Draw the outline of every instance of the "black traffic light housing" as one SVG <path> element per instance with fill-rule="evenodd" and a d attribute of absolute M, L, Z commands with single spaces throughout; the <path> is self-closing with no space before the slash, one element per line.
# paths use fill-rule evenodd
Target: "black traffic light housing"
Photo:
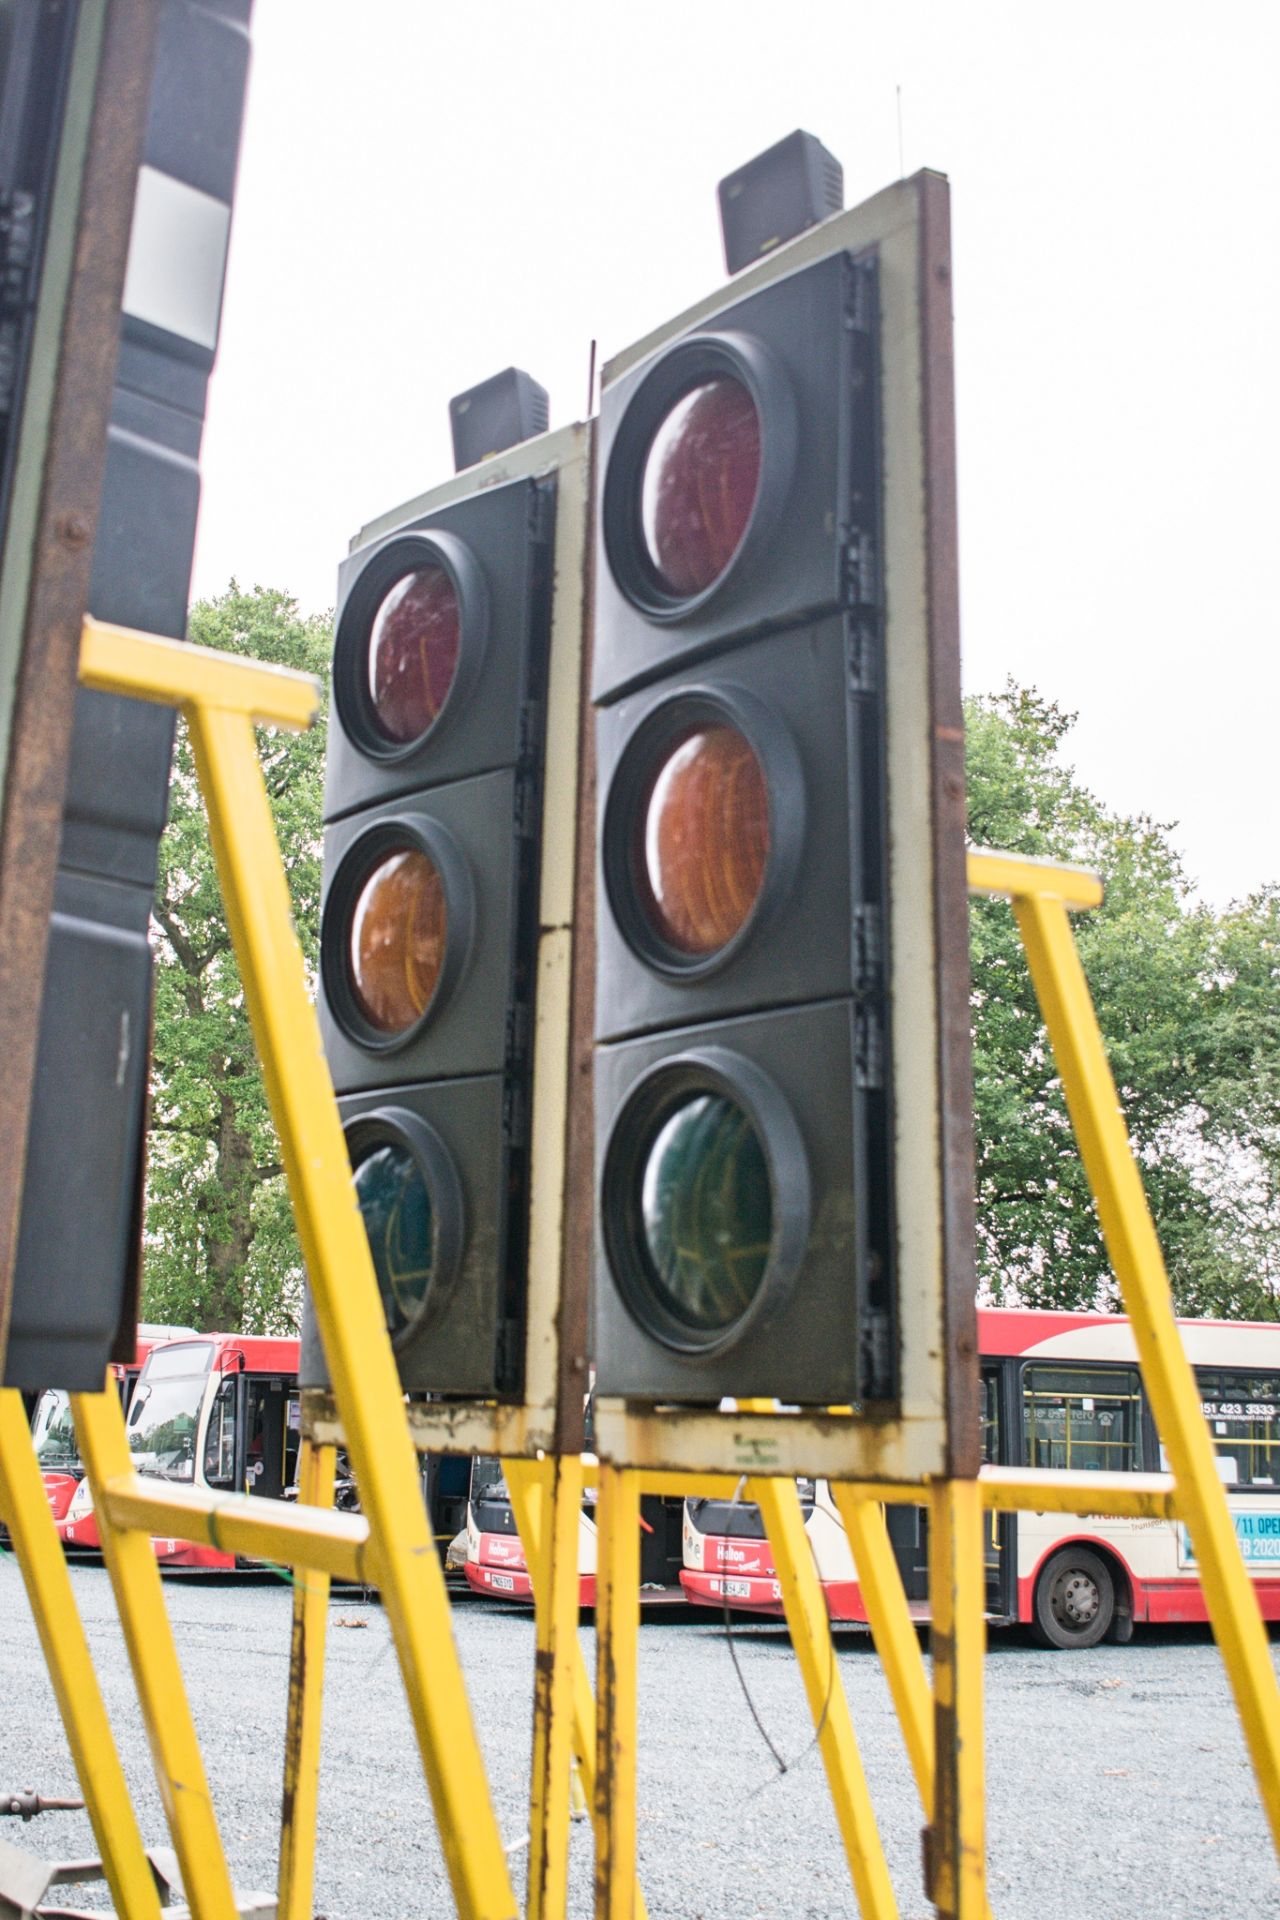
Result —
<path fill-rule="evenodd" d="M 810 1404 L 892 1401 L 897 1388 L 886 1044 L 884 804 L 876 259 L 838 251 L 726 306 L 605 388 L 602 399 L 596 659 L 600 872 L 596 1021 L 599 1202 L 596 1326 L 598 1391 L 647 1400 L 774 1396 Z M 654 872 L 665 863 L 687 895 L 672 909 Z M 753 871 L 743 879 L 751 810 L 760 811 Z M 716 738 L 737 743 L 718 765 L 708 746 Z"/>
<path fill-rule="evenodd" d="M 511 1398 L 521 1393 L 530 1160 L 529 1111 L 538 917 L 539 833 L 556 494 L 555 475 L 516 477 L 501 485 L 488 469 L 474 491 L 444 488 L 448 497 L 359 548 L 342 566 L 334 652 L 334 703 L 326 782 L 325 891 L 322 911 L 320 1020 L 402 1382 L 408 1391 Z M 309 1333 L 304 1346 L 304 1384 L 321 1384 L 324 1364 Z"/>

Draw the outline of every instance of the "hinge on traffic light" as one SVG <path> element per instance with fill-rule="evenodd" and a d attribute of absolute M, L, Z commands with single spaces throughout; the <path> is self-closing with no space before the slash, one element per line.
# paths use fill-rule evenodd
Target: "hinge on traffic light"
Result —
<path fill-rule="evenodd" d="M 528 1122 L 527 1103 L 522 1088 L 509 1082 L 503 1088 L 502 1123 L 504 1141 L 509 1145 L 518 1148 L 527 1145 L 527 1126 Z"/>
<path fill-rule="evenodd" d="M 871 606 L 877 603 L 878 591 L 875 541 L 871 532 L 864 529 L 852 529 L 849 534 L 844 554 L 845 598 L 854 605 Z"/>
<path fill-rule="evenodd" d="M 544 544 L 551 539 L 555 502 L 555 487 L 544 482 L 533 485 L 530 492 L 528 512 L 528 530 L 532 541 Z"/>
<path fill-rule="evenodd" d="M 874 328 L 876 313 L 876 284 L 874 267 L 865 263 L 851 262 L 845 285 L 845 324 L 848 331 L 871 334 Z"/>
<path fill-rule="evenodd" d="M 534 759 L 541 746 L 543 709 L 541 702 L 527 701 L 521 705 L 519 721 L 518 756 L 522 762 Z"/>
<path fill-rule="evenodd" d="M 30 303 L 35 199 L 29 192 L 14 190 L 0 194 L 0 416 L 6 416 L 12 411 L 17 380 L 21 338 L 20 320 Z"/>
<path fill-rule="evenodd" d="M 530 1008 L 526 1002 L 516 1002 L 507 1011 L 506 1055 L 509 1066 L 519 1065 L 526 1057 L 529 1042 Z"/>
<path fill-rule="evenodd" d="M 883 963 L 883 919 L 880 906 L 862 902 L 853 907 L 853 938 L 855 990 L 860 993 L 872 992 L 880 988 Z"/>
<path fill-rule="evenodd" d="M 861 1089 L 879 1089 L 883 1087 L 884 1059 L 883 1021 L 878 1008 L 859 1004 L 854 1010 L 854 1069 L 855 1085 Z"/>
<path fill-rule="evenodd" d="M 519 1379 L 523 1358 L 523 1343 L 521 1323 L 513 1317 L 505 1316 L 498 1321 L 496 1344 L 496 1374 L 501 1387 L 506 1388 Z"/>
<path fill-rule="evenodd" d="M 885 1310 L 864 1306 L 859 1319 L 859 1394 L 862 1399 L 875 1400 L 892 1398 L 894 1389 L 894 1372 L 891 1342 L 892 1326 L 890 1315 Z"/>
<path fill-rule="evenodd" d="M 849 614 L 845 620 L 845 647 L 849 690 L 855 693 L 875 692 L 879 683 L 879 653 L 878 638 L 873 624 L 869 619 Z"/>
<path fill-rule="evenodd" d="M 28 303 L 29 281 L 33 253 L 35 197 L 29 192 L 17 189 L 0 193 L 0 307 L 9 312 L 18 311 Z"/>
<path fill-rule="evenodd" d="M 537 794 L 534 782 L 528 774 L 517 777 L 514 800 L 514 824 L 517 835 L 522 838 L 529 838 L 536 832 L 538 824 Z"/>

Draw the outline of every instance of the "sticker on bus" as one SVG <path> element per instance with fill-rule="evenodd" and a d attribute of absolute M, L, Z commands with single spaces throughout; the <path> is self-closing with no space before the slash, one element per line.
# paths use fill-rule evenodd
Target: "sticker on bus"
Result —
<path fill-rule="evenodd" d="M 1243 1559 L 1249 1565 L 1273 1564 L 1280 1570 L 1280 1512 L 1247 1513 L 1235 1511 L 1232 1515 L 1236 1535 Z M 1179 1566 L 1193 1567 L 1197 1564 L 1188 1530 L 1184 1524 L 1179 1526 Z"/>

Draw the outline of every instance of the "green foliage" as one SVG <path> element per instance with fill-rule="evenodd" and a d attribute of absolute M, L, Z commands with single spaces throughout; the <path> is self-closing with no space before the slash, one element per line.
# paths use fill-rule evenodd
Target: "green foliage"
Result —
<path fill-rule="evenodd" d="M 966 710 L 970 832 L 973 843 L 1085 865 L 1103 874 L 1105 905 L 1075 920 L 1077 941 L 1181 1312 L 1264 1318 L 1280 1317 L 1280 978 L 1280 894 L 1269 888 L 1221 917 L 1196 902 L 1165 825 L 1110 813 L 1062 761 L 1059 750 L 1075 719 L 1036 693 L 1010 684 L 1002 694 L 970 700 Z M 980 1283 L 989 1298 L 1065 1308 L 1119 1303 L 1011 912 L 1004 902 L 974 901 L 971 909 Z"/>
<path fill-rule="evenodd" d="M 189 739 L 180 725 L 175 751 L 169 823 L 161 843 L 153 928 L 158 968 L 147 1205 L 144 1310 L 147 1318 L 211 1330 L 296 1331 L 301 1298 L 302 1263 L 213 860 Z M 317 966 L 321 869 L 321 823 L 325 730 L 323 720 L 305 735 L 260 731 L 259 748 L 290 890 L 296 927 L 310 975 Z M 233 582 L 226 594 L 191 609 L 191 642 L 327 677 L 331 627 L 325 618 L 302 619 L 290 596 L 265 588 L 243 593 Z"/>

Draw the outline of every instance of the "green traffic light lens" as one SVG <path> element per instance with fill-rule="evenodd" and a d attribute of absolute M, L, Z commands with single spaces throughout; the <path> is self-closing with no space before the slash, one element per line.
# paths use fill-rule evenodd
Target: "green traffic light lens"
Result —
<path fill-rule="evenodd" d="M 359 1012 L 379 1034 L 392 1035 L 405 1032 L 423 1016 L 435 994 L 445 962 L 449 912 L 442 875 L 432 858 L 420 848 L 401 845 L 380 858 L 359 889 L 351 914 L 348 947 L 349 984 Z"/>
<path fill-rule="evenodd" d="M 750 1308 L 764 1280 L 772 1242 L 773 1212 L 768 1166 L 757 1130 L 743 1108 L 723 1094 L 708 1092 L 686 1098 L 660 1121 L 640 1162 L 640 1217 L 648 1282 L 661 1309 L 695 1333 L 720 1332 L 732 1326 Z"/>
<path fill-rule="evenodd" d="M 663 591 L 680 596 L 692 596 L 710 587 L 729 566 L 747 529 L 760 486 L 762 441 L 759 412 L 744 383 L 727 375 L 704 381 L 683 396 L 660 423 L 650 443 L 641 480 L 640 513 L 647 558 Z"/>
<path fill-rule="evenodd" d="M 413 1154 L 403 1146 L 390 1142 L 375 1147 L 359 1161 L 354 1174 L 355 1191 L 368 1236 L 389 1333 L 393 1336 L 422 1316 L 437 1264 L 434 1210 L 426 1179 Z"/>
<path fill-rule="evenodd" d="M 461 636 L 461 616 L 455 585 L 442 566 L 425 566 L 411 570 L 395 582 L 379 603 L 370 626 L 367 657 L 368 687 L 374 724 L 386 741 L 399 746 L 423 738 L 435 724 L 448 697 L 457 670 Z"/>

